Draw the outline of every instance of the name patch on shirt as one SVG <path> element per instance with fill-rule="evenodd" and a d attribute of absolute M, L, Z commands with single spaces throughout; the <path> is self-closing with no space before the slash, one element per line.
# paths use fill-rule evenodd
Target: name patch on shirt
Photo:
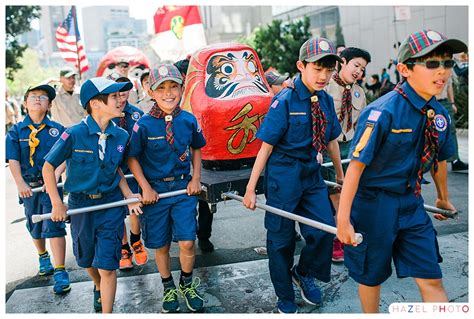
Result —
<path fill-rule="evenodd" d="M 447 122 L 446 118 L 442 115 L 440 114 L 436 114 L 434 118 L 435 124 L 436 129 L 439 131 L 445 131 L 447 127 Z"/>
<path fill-rule="evenodd" d="M 377 122 L 381 114 L 381 111 L 372 110 L 369 115 L 368 117 L 368 121 L 375 122 Z"/>
<path fill-rule="evenodd" d="M 93 152 L 94 151 L 90 150 L 74 149 L 74 152 L 81 153 L 89 153 L 93 154 Z"/>
<path fill-rule="evenodd" d="M 156 137 L 149 137 L 146 139 L 151 140 L 158 140 L 163 139 L 166 137 L 164 136 L 160 136 Z"/>

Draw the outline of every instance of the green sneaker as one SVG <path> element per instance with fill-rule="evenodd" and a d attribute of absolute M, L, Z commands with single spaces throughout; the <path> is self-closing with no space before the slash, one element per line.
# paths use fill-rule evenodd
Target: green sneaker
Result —
<path fill-rule="evenodd" d="M 178 292 L 177 288 L 173 285 L 174 286 L 165 289 L 164 291 L 162 303 L 162 312 L 165 313 L 175 313 L 179 311 L 180 310 L 178 298 Z"/>
<path fill-rule="evenodd" d="M 196 276 L 192 281 L 184 285 L 184 286 L 180 284 L 179 287 L 180 292 L 184 298 L 186 302 L 188 309 L 194 312 L 198 312 L 202 311 L 203 307 L 204 300 L 198 293 L 196 289 L 200 284 L 200 279 Z"/>

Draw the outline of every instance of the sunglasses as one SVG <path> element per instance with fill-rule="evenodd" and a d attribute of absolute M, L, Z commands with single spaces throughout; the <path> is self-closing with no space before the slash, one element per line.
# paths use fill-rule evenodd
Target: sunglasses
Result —
<path fill-rule="evenodd" d="M 449 60 L 445 60 L 441 61 L 435 60 L 429 60 L 421 62 L 408 62 L 405 64 L 416 65 L 422 65 L 426 66 L 427 69 L 438 69 L 442 64 L 444 68 L 449 69 L 453 68 L 455 64 L 455 61 L 451 59 Z"/>

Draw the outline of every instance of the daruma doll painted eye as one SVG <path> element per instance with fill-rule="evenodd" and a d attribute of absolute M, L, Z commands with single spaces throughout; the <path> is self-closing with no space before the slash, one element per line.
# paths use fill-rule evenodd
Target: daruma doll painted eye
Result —
<path fill-rule="evenodd" d="M 220 44 L 206 47 L 195 52 L 190 59 L 182 102 L 182 108 L 193 113 L 196 117 L 203 131 L 207 144 L 202 150 L 203 167 L 228 168 L 239 168 L 244 164 L 252 163 L 260 148 L 262 142 L 256 139 L 256 133 L 270 105 L 272 94 L 266 81 L 260 61 L 255 50 L 244 44 Z"/>

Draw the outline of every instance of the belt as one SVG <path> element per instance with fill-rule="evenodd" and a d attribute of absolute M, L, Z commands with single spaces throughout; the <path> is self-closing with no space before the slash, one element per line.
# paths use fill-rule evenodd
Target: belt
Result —
<path fill-rule="evenodd" d="M 77 198 L 83 200 L 88 199 L 97 200 L 95 199 L 100 199 L 107 196 L 107 195 L 111 193 L 100 193 L 94 194 L 76 193 L 71 193 L 70 196 L 77 197 Z"/>
<path fill-rule="evenodd" d="M 171 181 L 178 180 L 182 180 L 186 178 L 186 175 L 182 174 L 180 176 L 176 176 L 175 178 L 175 176 L 163 178 L 162 181 L 168 182 Z"/>
<path fill-rule="evenodd" d="M 103 197 L 102 193 L 97 193 L 99 194 L 88 194 L 86 195 L 90 198 L 88 199 L 99 199 Z"/>
<path fill-rule="evenodd" d="M 38 187 L 43 186 L 44 182 L 42 179 L 38 179 L 40 180 L 33 181 L 29 181 L 28 184 L 31 187 Z"/>

